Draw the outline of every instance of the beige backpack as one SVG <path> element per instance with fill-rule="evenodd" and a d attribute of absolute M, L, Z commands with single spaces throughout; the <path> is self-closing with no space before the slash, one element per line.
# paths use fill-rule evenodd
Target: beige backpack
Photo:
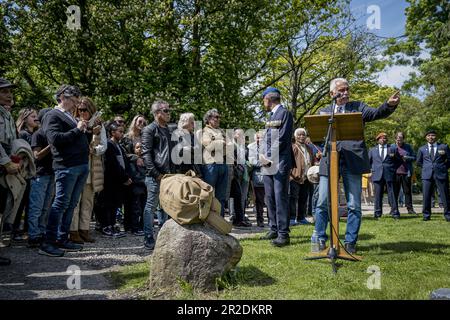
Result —
<path fill-rule="evenodd" d="M 214 197 L 214 191 L 213 187 L 197 177 L 193 171 L 190 171 L 185 174 L 168 174 L 163 176 L 160 187 L 160 204 L 163 210 L 169 215 L 178 223 L 182 225 L 207 222 L 212 226 L 223 234 L 228 234 L 232 228 L 231 224 L 220 216 L 221 206 L 220 202 Z"/>

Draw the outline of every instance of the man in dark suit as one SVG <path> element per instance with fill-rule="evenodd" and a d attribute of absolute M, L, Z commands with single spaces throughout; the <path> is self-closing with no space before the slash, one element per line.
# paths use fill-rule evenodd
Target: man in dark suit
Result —
<path fill-rule="evenodd" d="M 387 186 L 388 196 L 389 202 L 391 206 L 391 213 L 394 219 L 400 219 L 400 214 L 398 208 L 398 202 L 394 192 L 394 183 L 397 169 L 401 164 L 401 157 L 397 149 L 396 145 L 391 145 L 387 144 L 387 137 L 386 133 L 379 133 L 376 138 L 378 145 L 369 150 L 369 160 L 372 170 L 372 179 L 375 191 L 375 204 L 374 217 L 377 219 L 382 216 L 383 195 L 385 186 Z"/>
<path fill-rule="evenodd" d="M 448 168 L 450 168 L 450 150 L 448 145 L 435 142 L 437 134 L 434 130 L 431 130 L 426 133 L 427 144 L 419 148 L 417 156 L 417 166 L 422 168 L 423 201 L 423 220 L 426 221 L 430 220 L 431 216 L 431 198 L 434 191 L 434 187 L 437 186 L 444 206 L 444 216 L 447 222 L 450 222 L 450 205 Z"/>
<path fill-rule="evenodd" d="M 270 231 L 261 239 L 273 239 L 272 244 L 279 247 L 290 244 L 289 233 L 289 199 L 288 195 L 289 185 L 289 175 L 293 164 L 292 162 L 293 158 L 291 145 L 293 130 L 293 116 L 281 103 L 281 95 L 279 90 L 275 88 L 269 87 L 263 93 L 264 108 L 270 113 L 270 118 L 266 125 L 267 128 L 263 143 L 263 152 L 260 156 L 260 161 L 262 165 L 262 172 L 264 175 L 264 184 L 266 199 L 266 203 L 268 210 Z"/>
<path fill-rule="evenodd" d="M 345 195 L 347 200 L 348 214 L 346 235 L 345 236 L 345 249 L 350 253 L 356 253 L 356 244 L 361 223 L 361 204 L 362 182 L 362 173 L 370 173 L 370 165 L 366 146 L 364 141 L 338 141 L 337 146 L 340 162 L 340 173 L 343 179 Z M 350 93 L 349 85 L 346 79 L 339 78 L 331 81 L 330 88 L 330 97 L 337 97 L 335 105 L 327 107 L 321 110 L 321 114 L 330 114 L 334 106 L 334 113 L 344 113 L 361 112 L 364 123 L 388 117 L 395 109 L 400 101 L 399 91 L 397 92 L 378 108 L 371 108 L 359 101 L 349 101 Z M 320 169 L 319 196 L 316 211 L 316 221 L 315 228 L 319 237 L 320 248 L 324 249 L 327 238 L 326 231 L 328 220 L 328 156 L 321 158 Z"/>
<path fill-rule="evenodd" d="M 404 135 L 401 131 L 396 134 L 396 143 L 398 152 L 402 158 L 402 162 L 396 172 L 396 176 L 394 182 L 394 188 L 395 198 L 398 202 L 401 187 L 405 196 L 405 204 L 409 214 L 416 214 L 413 208 L 412 197 L 412 183 L 413 167 L 412 162 L 415 161 L 416 157 L 415 153 L 412 147 L 408 144 L 404 142 Z"/>

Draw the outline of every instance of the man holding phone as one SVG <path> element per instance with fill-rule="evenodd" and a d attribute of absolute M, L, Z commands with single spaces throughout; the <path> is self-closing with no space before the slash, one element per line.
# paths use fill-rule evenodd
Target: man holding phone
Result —
<path fill-rule="evenodd" d="M 345 194 L 347 202 L 348 212 L 347 226 L 345 238 L 345 248 L 347 252 L 351 254 L 356 253 L 356 244 L 361 223 L 361 204 L 362 182 L 362 173 L 370 173 L 370 166 L 366 143 L 362 140 L 360 141 L 337 141 L 337 150 L 339 153 L 339 170 L 343 180 Z M 334 106 L 334 113 L 346 113 L 361 112 L 362 116 L 363 122 L 368 122 L 388 117 L 392 113 L 394 112 L 400 101 L 400 92 L 398 91 L 392 95 L 389 99 L 378 108 L 371 108 L 362 102 L 356 101 L 350 101 L 350 88 L 347 80 L 342 78 L 338 78 L 331 81 L 330 86 L 330 96 L 336 100 L 336 104 L 320 110 L 320 114 L 330 114 Z M 320 249 L 324 251 L 327 238 L 326 231 L 328 220 L 328 155 L 321 158 L 320 167 L 320 172 L 319 193 L 316 211 L 316 219 L 315 228 L 319 237 Z"/>

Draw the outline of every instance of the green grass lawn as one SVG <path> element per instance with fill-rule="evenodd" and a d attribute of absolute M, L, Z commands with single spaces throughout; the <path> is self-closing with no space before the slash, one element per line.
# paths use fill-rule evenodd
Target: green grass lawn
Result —
<path fill-rule="evenodd" d="M 368 217 L 363 218 L 357 250 L 364 257 L 361 262 L 338 260 L 338 273 L 334 276 L 329 260 L 304 261 L 310 250 L 310 238 L 314 226 L 298 226 L 291 228 L 291 245 L 283 248 L 275 248 L 267 241 L 259 240 L 260 234 L 256 234 L 249 239 L 241 240 L 243 255 L 236 271 L 226 276 L 220 282 L 223 288 L 209 295 L 197 295 L 188 289 L 178 298 L 205 299 L 338 299 L 428 299 L 431 291 L 440 288 L 450 288 L 450 223 L 446 222 L 441 214 L 434 214 L 431 221 L 423 222 L 420 216 L 411 216 L 403 215 L 399 221 L 395 221 L 389 217 L 384 217 L 378 221 Z M 143 263 L 126 267 L 112 274 L 113 279 L 122 292 L 144 292 L 141 297 L 145 297 L 145 290 L 149 273 L 149 266 Z M 368 273 L 369 266 L 377 266 L 381 273 L 381 288 L 369 290 L 367 286 L 367 282 L 372 273 Z M 345 231 L 345 222 L 341 222 L 340 227 L 341 236 Z"/>

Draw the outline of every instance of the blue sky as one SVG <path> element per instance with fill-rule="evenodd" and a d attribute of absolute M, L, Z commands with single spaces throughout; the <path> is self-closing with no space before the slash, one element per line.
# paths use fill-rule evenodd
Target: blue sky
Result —
<path fill-rule="evenodd" d="M 405 11 L 409 4 L 404 0 L 351 0 L 350 6 L 354 16 L 359 18 L 357 21 L 358 24 L 367 28 L 367 21 L 372 14 L 367 12 L 368 7 L 374 5 L 379 7 L 380 13 L 380 29 L 366 30 L 376 35 L 382 37 L 398 37 L 403 35 L 405 31 L 406 18 Z M 378 75 L 378 82 L 382 85 L 401 87 L 404 81 L 409 78 L 409 73 L 415 70 L 411 67 L 399 66 L 394 66 L 386 69 Z"/>

